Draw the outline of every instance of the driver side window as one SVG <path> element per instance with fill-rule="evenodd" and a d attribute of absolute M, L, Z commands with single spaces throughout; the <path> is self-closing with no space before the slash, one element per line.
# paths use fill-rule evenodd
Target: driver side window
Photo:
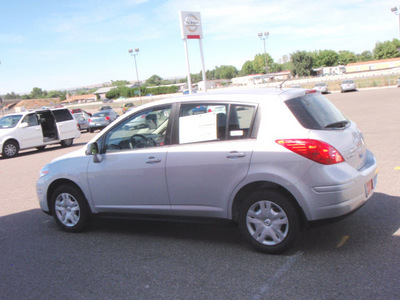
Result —
<path fill-rule="evenodd" d="M 138 149 L 143 148 L 164 146 L 166 142 L 165 138 L 171 110 L 171 106 L 166 106 L 168 107 L 156 108 L 150 110 L 142 111 L 128 118 L 107 133 L 105 140 L 105 152 L 110 153 Z"/>

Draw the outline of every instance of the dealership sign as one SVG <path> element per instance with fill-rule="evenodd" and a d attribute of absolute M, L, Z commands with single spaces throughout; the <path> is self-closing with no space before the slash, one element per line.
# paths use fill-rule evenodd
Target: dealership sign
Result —
<path fill-rule="evenodd" d="M 201 39 L 203 38 L 202 34 L 202 30 L 200 13 L 198 12 L 182 12 L 181 10 L 180 15 L 181 31 L 182 35 L 182 39 Z"/>

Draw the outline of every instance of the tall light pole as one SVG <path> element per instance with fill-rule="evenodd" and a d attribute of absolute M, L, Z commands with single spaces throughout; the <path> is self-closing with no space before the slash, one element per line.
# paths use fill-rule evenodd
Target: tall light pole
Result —
<path fill-rule="evenodd" d="M 400 7 L 398 8 L 399 7 L 395 7 L 391 8 L 391 11 L 397 15 L 399 16 L 399 34 L 400 32 Z"/>
<path fill-rule="evenodd" d="M 258 32 L 258 37 L 262 40 L 264 41 L 264 49 L 265 59 L 265 63 L 266 75 L 268 72 L 267 58 L 266 47 L 266 39 L 268 38 L 269 34 L 269 32 L 260 32 L 259 34 Z"/>
<path fill-rule="evenodd" d="M 136 72 L 137 78 L 139 89 L 139 98 L 142 105 L 141 97 L 140 84 L 138 73 L 137 65 L 136 60 L 136 56 L 139 52 L 139 48 L 135 48 L 134 52 L 133 49 L 129 49 L 128 52 L 134 57 Z"/>

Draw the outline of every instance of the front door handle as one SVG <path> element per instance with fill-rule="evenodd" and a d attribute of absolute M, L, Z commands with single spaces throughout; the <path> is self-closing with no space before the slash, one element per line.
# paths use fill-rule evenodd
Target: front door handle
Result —
<path fill-rule="evenodd" d="M 146 162 L 148 164 L 153 164 L 161 162 L 161 159 L 156 158 L 152 156 L 151 158 L 150 156 Z"/>
<path fill-rule="evenodd" d="M 246 155 L 245 153 L 236 151 L 231 151 L 226 157 L 230 159 L 235 159 L 245 157 Z"/>

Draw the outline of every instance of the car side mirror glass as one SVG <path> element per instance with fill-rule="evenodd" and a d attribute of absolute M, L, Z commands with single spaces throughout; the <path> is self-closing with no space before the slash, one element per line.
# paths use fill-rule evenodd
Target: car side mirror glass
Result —
<path fill-rule="evenodd" d="M 21 123 L 19 127 L 22 128 L 27 128 L 28 127 L 28 123 L 24 122 L 22 123 Z"/>
<path fill-rule="evenodd" d="M 89 143 L 87 146 L 86 151 L 86 155 L 95 155 L 99 153 L 98 145 L 95 141 L 94 143 Z"/>

